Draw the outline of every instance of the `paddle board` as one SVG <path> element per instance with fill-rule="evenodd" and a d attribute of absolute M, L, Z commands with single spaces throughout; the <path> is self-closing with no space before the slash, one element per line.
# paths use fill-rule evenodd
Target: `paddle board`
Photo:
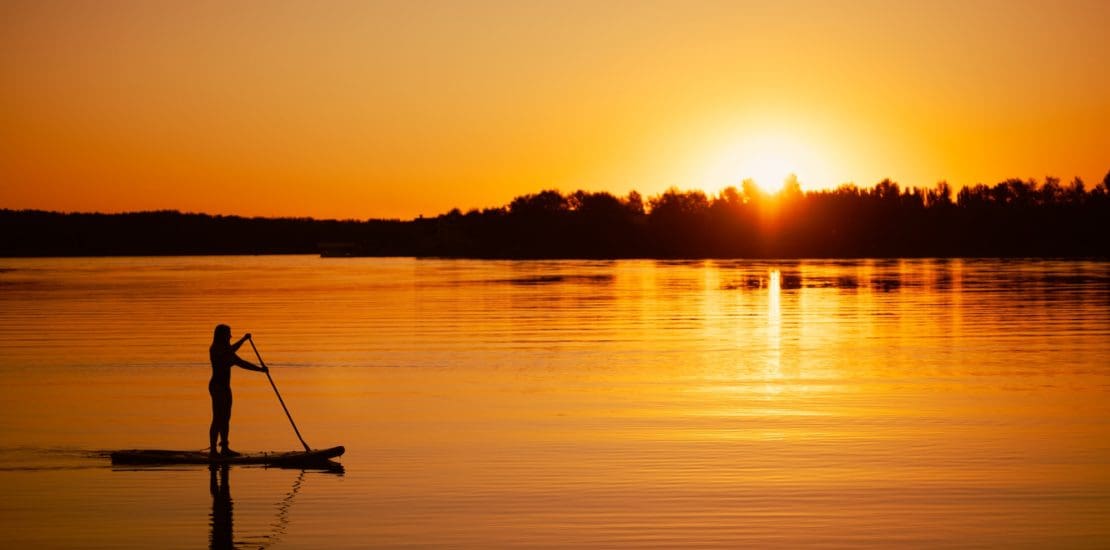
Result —
<path fill-rule="evenodd" d="M 237 456 L 210 455 L 207 451 L 149 450 L 123 450 L 111 452 L 110 456 L 113 464 L 142 464 L 153 465 L 192 464 L 255 464 L 285 466 L 308 465 L 325 463 L 330 459 L 341 455 L 346 451 L 342 445 L 330 448 L 300 451 L 244 453 Z"/>

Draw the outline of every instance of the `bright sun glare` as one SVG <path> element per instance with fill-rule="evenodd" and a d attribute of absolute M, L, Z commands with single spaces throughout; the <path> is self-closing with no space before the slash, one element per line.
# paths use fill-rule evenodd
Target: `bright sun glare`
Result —
<path fill-rule="evenodd" d="M 781 133 L 763 133 L 749 135 L 725 146 L 712 158 L 705 179 L 706 188 L 716 187 L 737 186 L 745 179 L 753 179 L 760 188 L 769 193 L 780 191 L 788 175 L 795 174 L 803 184 L 814 183 L 811 178 L 818 177 L 822 171 L 818 157 L 810 147 L 795 136 Z"/>

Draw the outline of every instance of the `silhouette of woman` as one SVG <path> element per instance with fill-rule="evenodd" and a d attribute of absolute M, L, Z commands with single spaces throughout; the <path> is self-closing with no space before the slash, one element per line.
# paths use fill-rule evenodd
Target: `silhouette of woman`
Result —
<path fill-rule="evenodd" d="M 268 368 L 257 366 L 240 358 L 235 352 L 252 336 L 248 332 L 235 343 L 231 344 L 231 330 L 228 325 L 220 324 L 215 327 L 213 339 L 209 352 L 212 369 L 212 375 L 208 386 L 212 401 L 212 421 L 209 433 L 210 455 L 216 455 L 217 436 L 220 436 L 220 453 L 225 456 L 235 456 L 239 454 L 229 449 L 228 436 L 232 404 L 232 396 L 230 384 L 231 366 L 238 366 L 251 371 L 266 372 Z"/>

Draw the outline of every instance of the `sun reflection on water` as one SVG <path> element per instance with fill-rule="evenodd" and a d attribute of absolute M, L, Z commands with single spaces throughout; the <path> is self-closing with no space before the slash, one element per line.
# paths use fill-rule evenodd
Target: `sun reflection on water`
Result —
<path fill-rule="evenodd" d="M 763 377 L 765 381 L 765 393 L 769 396 L 776 395 L 782 392 L 781 380 L 783 376 L 782 371 L 782 322 L 781 299 L 781 272 L 773 267 L 768 273 L 766 341 L 767 348 L 764 357 L 764 368 Z"/>

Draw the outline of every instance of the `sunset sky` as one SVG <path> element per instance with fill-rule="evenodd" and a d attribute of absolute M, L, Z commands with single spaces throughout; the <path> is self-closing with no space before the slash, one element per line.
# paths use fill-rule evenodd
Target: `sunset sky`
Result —
<path fill-rule="evenodd" d="M 553 1 L 425 2 L 51 2 L 6 0 L 0 4 L 0 207 L 109 212 L 163 209 L 229 214 L 404 218 L 507 203 L 514 196 L 547 188 L 657 193 L 671 186 L 716 191 L 750 176 L 769 186 L 793 171 L 808 190 L 850 182 L 868 186 L 887 176 L 905 185 L 993 183 L 1008 177 L 1079 176 L 1094 185 L 1110 168 L 1110 1 L 746 2 Z"/>

